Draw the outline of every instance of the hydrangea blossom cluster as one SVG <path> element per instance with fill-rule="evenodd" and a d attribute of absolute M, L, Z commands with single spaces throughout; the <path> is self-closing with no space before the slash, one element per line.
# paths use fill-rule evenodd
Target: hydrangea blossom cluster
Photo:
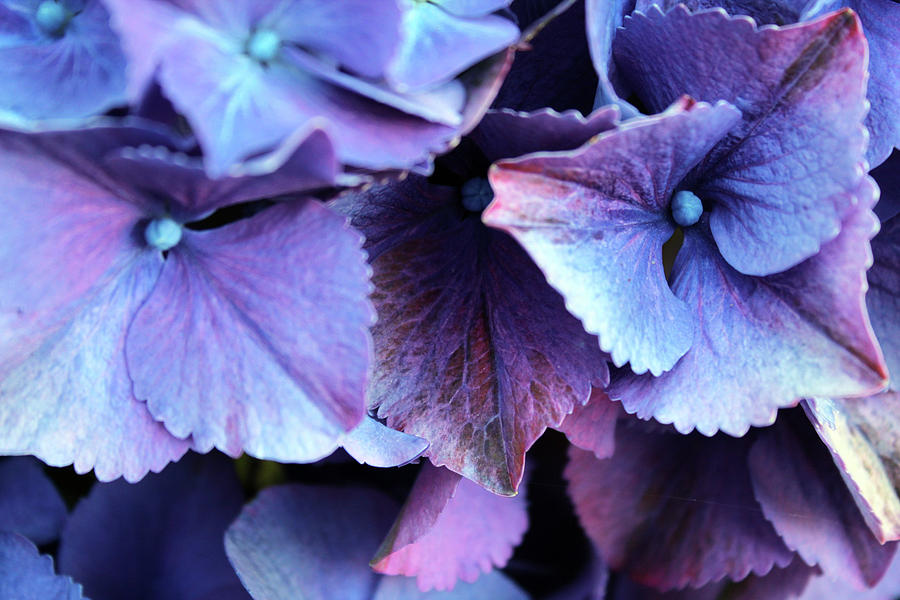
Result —
<path fill-rule="evenodd" d="M 867 599 L 888 600 L 900 595 L 900 149 L 900 4 L 880 0 L 0 0 L 0 598 L 50 599 L 327 600 Z"/>

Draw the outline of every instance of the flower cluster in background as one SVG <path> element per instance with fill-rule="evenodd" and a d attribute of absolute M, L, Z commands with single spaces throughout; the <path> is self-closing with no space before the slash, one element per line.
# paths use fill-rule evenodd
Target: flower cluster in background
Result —
<path fill-rule="evenodd" d="M 900 202 L 900 6 L 893 0 L 169 0 L 0 0 L 0 456 L 0 600 L 334 600 L 789 600 L 894 600 L 900 590 Z"/>

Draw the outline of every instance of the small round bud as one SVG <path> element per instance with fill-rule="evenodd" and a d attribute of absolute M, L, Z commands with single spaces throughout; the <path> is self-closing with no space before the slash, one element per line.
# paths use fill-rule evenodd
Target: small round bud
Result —
<path fill-rule="evenodd" d="M 487 179 L 483 178 L 475 178 L 469 180 L 464 183 L 461 189 L 462 199 L 462 204 L 468 211 L 481 213 L 493 199 L 493 191 Z"/>
<path fill-rule="evenodd" d="M 147 226 L 144 233 L 145 239 L 150 246 L 162 251 L 166 251 L 172 248 L 178 244 L 182 237 L 182 226 L 167 216 L 162 218 L 152 220 Z"/>
<path fill-rule="evenodd" d="M 677 224 L 683 227 L 692 226 L 698 222 L 703 212 L 703 207 L 701 199 L 692 192 L 684 190 L 677 192 L 672 199 L 671 210 L 673 218 Z"/>
<path fill-rule="evenodd" d="M 39 4 L 35 13 L 35 21 L 42 31 L 50 35 L 61 35 L 72 16 L 64 6 L 53 0 L 45 0 Z"/>
<path fill-rule="evenodd" d="M 252 58 L 260 62 L 266 63 L 272 61 L 278 54 L 281 47 L 282 41 L 278 33 L 269 29 L 260 29 L 253 33 L 247 43 L 247 54 Z"/>

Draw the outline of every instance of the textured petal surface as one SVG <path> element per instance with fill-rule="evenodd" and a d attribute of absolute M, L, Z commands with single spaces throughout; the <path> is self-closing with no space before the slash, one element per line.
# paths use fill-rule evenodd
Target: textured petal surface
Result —
<path fill-rule="evenodd" d="M 561 297 L 547 285 L 538 269 L 508 235 L 483 227 L 476 214 L 464 211 L 457 188 L 429 185 L 423 178 L 413 177 L 402 183 L 386 185 L 352 197 L 353 224 L 366 233 L 376 288 L 373 299 L 380 318 L 373 330 L 375 363 L 369 401 L 390 426 L 430 441 L 428 455 L 437 465 L 444 465 L 498 493 L 513 494 L 522 476 L 525 452 L 547 427 L 558 425 L 575 404 L 587 401 L 592 381 L 605 382 L 606 365 L 596 343 L 566 311 Z"/>
<path fill-rule="evenodd" d="M 604 559 L 615 569 L 621 569 L 638 582 L 664 590 L 689 586 L 698 587 L 726 576 L 741 580 L 750 573 L 765 574 L 775 565 L 785 567 L 794 556 L 784 545 L 769 522 L 764 519 L 754 498 L 747 463 L 748 442 L 723 436 L 707 439 L 697 435 L 681 436 L 671 432 L 648 432 L 642 424 L 617 428 L 615 456 L 600 462 L 589 452 L 572 448 L 566 472 L 570 494 L 582 525 Z"/>
<path fill-rule="evenodd" d="M 519 35 L 518 28 L 510 21 L 502 17 L 490 15 L 471 18 L 457 16 L 443 9 L 440 3 L 424 2 L 406 2 L 402 25 L 402 43 L 389 68 L 388 77 L 393 86 L 403 91 L 421 89 L 449 79 L 477 61 L 493 54 L 514 43 Z"/>
<path fill-rule="evenodd" d="M 690 346 L 694 327 L 687 305 L 673 295 L 666 281 L 662 260 L 662 247 L 675 231 L 667 209 L 671 195 L 684 176 L 739 119 L 739 113 L 729 105 L 694 105 L 685 99 L 660 116 L 634 121 L 600 137 L 576 152 L 534 156 L 512 161 L 503 161 L 493 168 L 489 178 L 497 196 L 482 216 L 485 223 L 510 232 L 543 270 L 550 284 L 562 293 L 571 312 L 582 320 L 587 330 L 600 336 L 601 349 L 610 352 L 616 366 L 629 362 L 634 372 L 659 374 L 671 368 Z"/>
<path fill-rule="evenodd" d="M 745 274 L 763 275 L 782 271 L 815 254 L 823 243 L 837 236 L 844 215 L 855 205 L 854 192 L 863 173 L 860 167 L 867 138 L 861 124 L 865 111 L 866 43 L 857 17 L 850 11 L 837 12 L 809 24 L 757 30 L 747 18 L 731 18 L 719 11 L 691 14 L 680 7 L 663 16 L 655 7 L 645 16 L 636 13 L 616 36 L 614 51 L 617 63 L 641 99 L 657 112 L 682 94 L 706 101 L 725 100 L 734 103 L 743 113 L 743 122 L 711 152 L 696 174 L 693 192 L 714 203 L 710 224 L 718 247 L 730 265 Z M 728 48 L 727 58 L 722 58 L 721 48 Z"/>
<path fill-rule="evenodd" d="M 138 312 L 129 331 L 126 352 L 136 397 L 147 401 L 150 411 L 179 437 L 192 435 L 195 446 L 205 452 L 214 446 L 236 457 L 243 451 L 260 458 L 302 462 L 316 460 L 332 452 L 338 437 L 358 424 L 364 413 L 364 389 L 371 346 L 366 329 L 374 316 L 366 296 L 369 286 L 358 234 L 348 230 L 340 216 L 313 200 L 301 200 L 274 206 L 253 217 L 216 229 L 200 232 L 185 230 L 183 242 L 171 250 L 154 291 Z"/>
<path fill-rule="evenodd" d="M 875 536 L 881 541 L 900 539 L 900 502 L 896 490 L 900 482 L 900 400 L 900 394 L 891 392 L 861 399 L 811 399 L 806 401 L 805 409 L 817 432 L 830 451 L 834 460 L 861 513 Z"/>
<path fill-rule="evenodd" d="M 21 600 L 79 600 L 83 599 L 81 586 L 74 583 L 69 577 L 59 576 L 54 574 L 52 557 L 40 555 L 36 547 L 27 539 L 17 534 L 0 532 L 0 597 Z"/>
<path fill-rule="evenodd" d="M 719 430 L 734 435 L 743 435 L 751 425 L 761 426 L 773 423 L 777 407 L 793 406 L 803 397 L 833 395 L 860 396 L 876 392 L 884 385 L 885 370 L 864 311 L 865 270 L 870 260 L 868 241 L 877 227 L 873 215 L 866 207 L 872 199 L 871 189 L 860 197 L 869 197 L 845 223 L 840 236 L 825 245 L 817 256 L 786 272 L 763 278 L 744 276 L 733 269 L 719 256 L 712 240 L 699 225 L 689 230 L 675 263 L 673 289 L 700 317 L 691 351 L 669 372 L 657 378 L 627 374 L 607 392 L 614 399 L 621 399 L 627 412 L 673 424 L 681 433 L 696 429 L 709 436 Z"/>
<path fill-rule="evenodd" d="M 368 464 L 375 467 L 392 467 L 405 465 L 419 457 L 428 448 L 428 442 L 421 438 L 403 433 L 385 426 L 375 419 L 367 416 L 362 419 L 359 425 L 342 438 L 341 444 L 348 454 L 362 464 Z"/>
<path fill-rule="evenodd" d="M 446 469 L 425 464 L 399 516 L 372 561 L 373 568 L 378 572 L 391 575 L 416 576 L 421 591 L 453 589 L 459 579 L 470 583 L 496 567 L 503 567 L 512 555 L 513 548 L 520 542 L 528 525 L 524 499 L 499 497 Z"/>
<path fill-rule="evenodd" d="M 0 463 L 0 531 L 19 533 L 37 544 L 45 544 L 56 539 L 67 516 L 66 506 L 53 484 L 44 473 L 39 463 L 31 458 L 5 458 Z"/>
<path fill-rule="evenodd" d="M 245 507 L 236 521 L 229 527 L 225 537 L 226 552 L 238 575 L 254 600 L 320 600 L 370 600 L 376 583 L 376 576 L 367 565 L 368 561 L 388 527 L 396 509 L 392 502 L 380 493 L 363 489 L 290 485 L 264 489 L 256 500 Z"/>
<path fill-rule="evenodd" d="M 5 27 L 0 32 L 0 70 L 4 83 L 0 88 L 0 119 L 14 126 L 27 126 L 29 121 L 46 120 L 79 119 L 99 114 L 112 107 L 125 102 L 125 59 L 117 38 L 109 27 L 109 15 L 100 0 L 87 0 L 69 22 L 61 36 L 40 33 L 28 35 L 27 39 L 11 34 Z M 34 17 L 25 6 L 17 13 L 31 21 Z M 28 31 L 40 31 L 36 24 Z M 10 11 L 5 5 L 0 11 Z"/>
<path fill-rule="evenodd" d="M 875 584 L 886 570 L 896 550 L 896 544 L 881 545 L 869 530 L 828 453 L 803 415 L 799 413 L 782 416 L 774 426 L 760 433 L 750 452 L 749 463 L 754 492 L 766 517 L 775 527 L 787 546 L 797 552 L 807 564 L 820 566 L 828 576 L 841 579 L 860 589 Z"/>
<path fill-rule="evenodd" d="M 123 598 L 138 598 L 142 600 L 187 600 L 199 598 L 218 590 L 240 589 L 240 584 L 225 555 L 222 540 L 226 528 L 240 511 L 243 495 L 231 462 L 220 455 L 200 456 L 190 454 L 161 473 L 149 476 L 136 485 L 121 481 L 95 485 L 88 496 L 79 502 L 67 523 L 62 535 L 59 552 L 59 568 L 83 584 L 86 594 L 93 600 L 119 600 Z"/>
<path fill-rule="evenodd" d="M 426 592 L 420 591 L 415 580 L 401 576 L 387 576 L 381 578 L 372 600 L 528 600 L 529 596 L 523 591 L 511 580 L 498 571 L 493 571 L 479 577 L 474 583 L 460 582 L 450 591 L 437 590 Z"/>
<path fill-rule="evenodd" d="M 616 423 L 619 417 L 624 414 L 619 403 L 611 401 L 604 391 L 594 388 L 589 401 L 585 406 L 576 406 L 572 413 L 563 422 L 558 429 L 564 433 L 572 444 L 582 449 L 592 451 L 598 459 L 610 458 L 613 454 L 615 447 L 615 433 Z"/>
<path fill-rule="evenodd" d="M 866 301 L 873 328 L 881 344 L 888 370 L 892 378 L 890 388 L 900 391 L 900 217 L 896 216 L 882 224 L 880 233 L 872 240 L 872 248 L 874 263 L 868 274 L 869 291 L 866 297 Z M 900 190 L 894 192 L 900 194 Z"/>

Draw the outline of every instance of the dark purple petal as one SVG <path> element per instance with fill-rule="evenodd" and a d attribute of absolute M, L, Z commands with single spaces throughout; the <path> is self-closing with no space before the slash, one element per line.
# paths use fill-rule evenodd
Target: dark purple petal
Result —
<path fill-rule="evenodd" d="M 45 544 L 56 539 L 67 516 L 66 506 L 53 484 L 43 472 L 38 462 L 31 458 L 17 457 L 0 460 L 0 531 L 15 532 L 27 537 L 36 544 Z"/>
<path fill-rule="evenodd" d="M 529 153 L 568 150 L 581 146 L 595 136 L 614 127 L 618 119 L 618 110 L 608 107 L 593 112 L 586 117 L 573 110 L 559 113 L 551 109 L 544 109 L 529 113 L 512 111 L 507 109 L 489 111 L 469 137 L 479 148 L 489 163 L 506 158 L 518 157 Z"/>
<path fill-rule="evenodd" d="M 375 419 L 365 416 L 358 426 L 342 437 L 341 444 L 345 451 L 360 463 L 376 467 L 392 467 L 405 465 L 419 457 L 428 448 L 428 442 L 424 439 L 397 431 L 387 427 Z"/>
<path fill-rule="evenodd" d="M 421 591 L 453 589 L 459 579 L 472 583 L 483 573 L 488 573 L 495 567 L 504 567 L 529 525 L 523 497 L 503 498 L 485 490 L 474 483 L 446 469 L 434 467 L 426 462 L 398 518 L 371 562 L 377 572 L 392 575 L 416 576 Z"/>
<path fill-rule="evenodd" d="M 665 14 L 652 7 L 646 16 L 636 12 L 616 36 L 614 51 L 617 63 L 640 98 L 657 112 L 684 93 L 707 102 L 723 99 L 736 105 L 744 115 L 741 124 L 711 152 L 695 173 L 695 193 L 714 203 L 710 224 L 719 249 L 730 265 L 745 274 L 764 275 L 782 271 L 817 253 L 822 244 L 838 235 L 843 217 L 857 204 L 853 194 L 863 173 L 861 166 L 866 137 L 861 122 L 865 113 L 866 43 L 857 17 L 850 11 L 841 11 L 804 25 L 756 29 L 751 21 L 715 11 L 691 15 L 682 7 Z"/>
<path fill-rule="evenodd" d="M 184 230 L 182 243 L 170 251 L 159 280 L 129 329 L 126 352 L 136 397 L 147 402 L 151 413 L 178 437 L 192 436 L 195 447 L 206 453 L 214 446 L 236 457 L 244 450 L 255 457 L 293 462 L 313 461 L 332 453 L 340 435 L 356 426 L 364 414 L 364 391 L 371 343 L 366 329 L 375 316 L 366 297 L 369 287 L 359 235 L 347 228 L 342 217 L 313 200 L 300 200 L 271 207 L 257 215 L 221 228 L 199 232 Z"/>
<path fill-rule="evenodd" d="M 359 488 L 312 487 L 295 484 L 264 489 L 255 501 L 244 507 L 239 517 L 228 529 L 225 536 L 226 553 L 242 582 L 255 600 L 296 600 L 299 596 L 306 600 L 371 600 L 377 577 L 368 566 L 369 560 L 389 526 L 396 509 L 393 503 L 380 493 Z"/>
<path fill-rule="evenodd" d="M 81 119 L 99 114 L 125 101 L 125 59 L 117 37 L 109 27 L 109 15 L 100 0 L 85 0 L 59 35 L 41 32 L 30 9 L 23 6 L 12 11 L 6 6 L 0 7 L 0 21 L 13 27 L 0 26 L 0 74 L 4 78 L 0 89 L 0 119 L 14 126 L 27 127 L 31 121 Z M 23 29 L 23 17 L 30 21 L 27 34 Z"/>
<path fill-rule="evenodd" d="M 870 210 L 873 189 L 869 182 L 859 196 L 866 199 L 845 223 L 839 237 L 825 244 L 818 255 L 783 273 L 763 278 L 744 276 L 728 265 L 717 252 L 713 240 L 699 225 L 688 230 L 674 266 L 673 290 L 700 316 L 691 351 L 669 372 L 657 378 L 626 374 L 607 391 L 612 399 L 621 399 L 627 412 L 673 424 L 681 433 L 695 429 L 708 436 L 720 430 L 733 435 L 743 435 L 749 427 L 772 424 L 778 407 L 794 406 L 801 398 L 820 396 L 863 396 L 882 389 L 886 372 L 866 317 L 864 305 L 865 272 L 870 260 L 868 241 L 878 227 Z"/>
<path fill-rule="evenodd" d="M 880 166 L 869 173 L 877 182 L 881 191 L 881 196 L 874 210 L 883 223 L 900 213 L 900 152 L 895 152 Z"/>
<path fill-rule="evenodd" d="M 106 484 L 95 484 L 89 495 L 78 503 L 62 534 L 59 552 L 59 569 L 82 583 L 91 600 L 116 600 L 138 596 L 146 600 L 199 599 L 216 590 L 241 587 L 225 556 L 222 540 L 226 527 L 238 514 L 244 497 L 231 462 L 219 455 L 202 457 L 191 454 L 158 474 L 149 476 L 136 485 L 118 481 Z M 248 598 L 245 592 L 239 597 Z"/>
<path fill-rule="evenodd" d="M 597 78 L 592 66 L 586 35 L 584 0 L 578 0 L 538 32 L 533 39 L 528 40 L 528 48 L 517 52 L 514 64 L 501 89 L 494 104 L 495 108 L 509 108 L 522 111 L 532 111 L 549 107 L 559 111 L 574 109 L 586 114 L 591 113 L 597 88 Z M 559 3 L 553 0 L 519 0 L 511 6 L 519 18 L 520 27 L 531 21 L 538 20 Z"/>
<path fill-rule="evenodd" d="M 815 435 L 806 418 L 798 413 L 784 416 L 772 427 L 760 433 L 750 452 L 749 463 L 754 492 L 766 518 L 773 524 L 787 546 L 798 553 L 807 564 L 820 566 L 826 575 L 846 581 L 858 588 L 874 585 L 884 573 L 896 550 L 896 544 L 881 545 L 871 533 L 826 449 Z"/>
<path fill-rule="evenodd" d="M 820 600 L 824 599 L 833 600 L 895 600 L 900 594 L 900 558 L 896 554 L 883 579 L 874 588 L 862 590 L 855 586 L 848 585 L 847 583 L 824 576 L 812 578 L 803 593 L 798 596 L 798 600 Z"/>
<path fill-rule="evenodd" d="M 682 0 L 636 0 L 634 10 L 646 13 L 656 4 L 663 12 L 667 12 L 679 4 L 683 4 L 692 12 L 704 11 L 717 8 L 721 8 L 731 15 L 749 15 L 759 24 L 768 24 L 783 25 L 798 22 L 806 6 L 811 3 L 808 0 Z"/>
<path fill-rule="evenodd" d="M 462 581 L 457 583 L 456 587 L 449 591 L 436 590 L 428 592 L 419 591 L 416 580 L 401 576 L 387 576 L 381 578 L 372 600 L 528 600 L 529 596 L 523 591 L 511 580 L 498 571 L 491 571 L 471 583 Z"/>
<path fill-rule="evenodd" d="M 595 341 L 565 309 L 562 298 L 546 284 L 539 270 L 509 236 L 482 226 L 477 214 L 464 210 L 458 189 L 428 184 L 423 178 L 411 177 L 405 182 L 378 187 L 347 198 L 355 225 L 366 234 L 376 289 L 373 298 L 380 318 L 373 329 L 375 364 L 369 402 L 392 427 L 429 440 L 428 457 L 498 493 L 513 494 L 522 476 L 525 452 L 547 427 L 558 425 L 574 405 L 586 402 L 592 381 L 602 386 L 607 368 Z"/>
<path fill-rule="evenodd" d="M 410 2 L 405 5 L 402 23 L 402 42 L 389 68 L 387 76 L 392 86 L 402 91 L 420 90 L 450 79 L 471 65 L 511 45 L 518 39 L 519 31 L 515 24 L 506 18 L 490 15 L 471 17 L 463 17 L 452 14 L 443 8 L 441 2 Z"/>
<path fill-rule="evenodd" d="M 900 502 L 896 490 L 900 482 L 900 395 L 894 391 L 860 399 L 809 399 L 804 404 L 807 414 L 823 442 L 828 446 L 837 467 L 855 501 L 857 507 L 876 538 L 881 542 L 900 539 Z"/>
<path fill-rule="evenodd" d="M 0 592 L 7 598 L 18 600 L 79 600 L 83 599 L 81 586 L 76 584 L 68 577 L 54 575 L 52 557 L 40 555 L 37 549 L 28 539 L 13 533 L 0 532 Z"/>
<path fill-rule="evenodd" d="M 622 26 L 625 15 L 633 12 L 635 0 L 586 0 L 585 5 L 586 13 L 587 33 L 592 61 L 599 80 L 596 103 L 598 105 L 617 104 L 621 108 L 623 115 L 628 117 L 635 116 L 638 112 L 633 106 L 619 96 L 629 95 L 623 84 L 623 78 L 619 73 L 612 55 L 613 42 L 617 29 Z"/>
<path fill-rule="evenodd" d="M 671 368 L 690 346 L 694 325 L 686 304 L 674 296 L 666 281 L 662 260 L 662 246 L 675 230 L 667 209 L 673 192 L 684 176 L 741 117 L 731 105 L 692 104 L 687 98 L 662 115 L 630 122 L 576 151 L 501 162 L 491 170 L 490 180 L 497 196 L 482 216 L 485 223 L 511 232 L 543 270 L 549 283 L 562 293 L 571 312 L 582 320 L 586 330 L 599 335 L 602 350 L 609 351 L 616 366 L 629 362 L 634 372 L 659 374 Z"/>
<path fill-rule="evenodd" d="M 647 431 L 646 426 L 633 422 L 616 428 L 616 454 L 611 459 L 597 460 L 593 454 L 573 447 L 565 473 L 569 483 L 569 492 L 582 525 L 605 561 L 614 569 L 621 569 L 638 582 L 664 590 L 689 586 L 698 587 L 725 577 L 738 580 L 752 573 L 765 574 L 774 566 L 785 567 L 794 556 L 784 545 L 769 522 L 764 519 L 754 497 L 747 463 L 748 442 L 723 436 L 708 439 L 697 435 L 683 436 L 667 431 Z"/>
<path fill-rule="evenodd" d="M 583 406 L 576 406 L 571 414 L 567 416 L 558 429 L 564 433 L 572 444 L 582 449 L 592 451 L 598 459 L 610 458 L 613 454 L 615 447 L 615 429 L 618 418 L 624 414 L 620 403 L 611 401 L 604 391 L 594 388 L 587 404 Z"/>

